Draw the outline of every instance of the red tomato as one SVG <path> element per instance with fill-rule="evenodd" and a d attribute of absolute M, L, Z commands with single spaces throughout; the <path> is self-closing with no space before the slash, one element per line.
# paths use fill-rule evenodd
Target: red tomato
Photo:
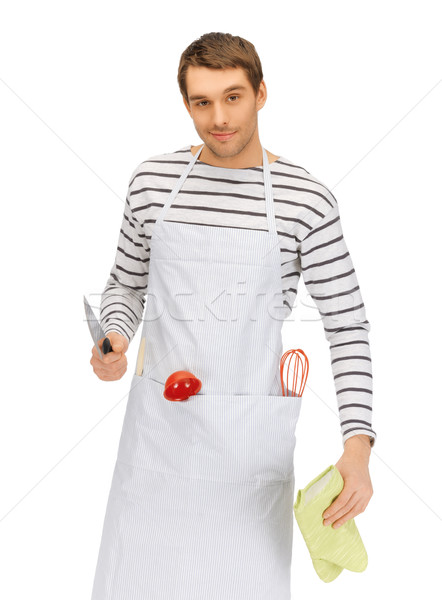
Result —
<path fill-rule="evenodd" d="M 165 389 L 163 394 L 166 399 L 173 401 L 180 401 L 188 399 L 189 396 L 197 394 L 200 390 L 202 386 L 201 381 L 188 371 L 178 371 L 171 374 L 166 381 L 165 385 Z"/>

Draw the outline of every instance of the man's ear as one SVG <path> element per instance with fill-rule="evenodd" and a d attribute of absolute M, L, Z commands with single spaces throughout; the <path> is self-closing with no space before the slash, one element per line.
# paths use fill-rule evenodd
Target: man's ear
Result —
<path fill-rule="evenodd" d="M 256 105 L 257 111 L 261 110 L 265 104 L 267 99 L 267 89 L 264 80 L 262 80 L 255 99 L 256 101 Z"/>

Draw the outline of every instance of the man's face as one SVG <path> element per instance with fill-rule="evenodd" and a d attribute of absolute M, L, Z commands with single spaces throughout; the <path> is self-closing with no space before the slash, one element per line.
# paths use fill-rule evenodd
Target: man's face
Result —
<path fill-rule="evenodd" d="M 214 69 L 190 66 L 186 75 L 187 91 L 189 99 L 189 105 L 184 102 L 187 109 L 194 122 L 196 130 L 207 147 L 217 156 L 221 158 L 233 157 L 241 152 L 244 148 L 257 134 L 257 112 L 265 104 L 266 96 L 265 82 L 261 82 L 257 97 L 256 96 L 243 68 Z M 231 133 L 235 132 L 232 137 L 224 139 L 215 137 L 215 133 Z"/>

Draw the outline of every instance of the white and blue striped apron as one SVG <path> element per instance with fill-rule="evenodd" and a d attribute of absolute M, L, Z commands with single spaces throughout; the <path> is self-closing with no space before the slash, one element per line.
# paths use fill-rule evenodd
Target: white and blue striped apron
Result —
<path fill-rule="evenodd" d="M 267 155 L 263 147 L 263 168 L 268 231 L 207 226 L 163 220 L 200 153 L 203 145 L 189 162 L 162 209 L 152 232 L 148 290 L 141 341 L 143 369 L 133 375 L 106 512 L 91 600 L 289 600 L 293 527 L 295 430 L 301 407 L 301 397 L 282 396 L 279 367 L 282 350 L 281 330 L 286 312 L 283 302 L 279 243 L 275 220 L 270 170 Z M 184 401 L 168 401 L 163 395 L 165 381 L 173 371 L 188 370 L 202 381 L 201 391 Z"/>

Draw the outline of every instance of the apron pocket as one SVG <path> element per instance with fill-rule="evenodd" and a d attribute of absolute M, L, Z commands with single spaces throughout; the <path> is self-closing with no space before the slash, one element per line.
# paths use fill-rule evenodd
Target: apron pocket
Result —
<path fill-rule="evenodd" d="M 189 400 L 188 409 L 192 416 L 191 423 L 191 431 L 193 447 L 191 477 L 198 479 L 262 486 L 277 485 L 293 478 L 293 459 L 296 440 L 295 430 L 301 407 L 301 398 L 275 395 L 242 395 L 208 394 L 191 396 Z"/>
<path fill-rule="evenodd" d="M 137 467 L 186 478 L 225 483 L 264 486 L 276 484 L 293 479 L 293 458 L 296 441 L 295 431 L 301 408 L 302 398 L 273 395 L 234 395 L 220 394 L 194 395 L 183 401 L 170 401 L 163 397 L 164 384 L 134 373 L 120 443 L 119 460 Z"/>

